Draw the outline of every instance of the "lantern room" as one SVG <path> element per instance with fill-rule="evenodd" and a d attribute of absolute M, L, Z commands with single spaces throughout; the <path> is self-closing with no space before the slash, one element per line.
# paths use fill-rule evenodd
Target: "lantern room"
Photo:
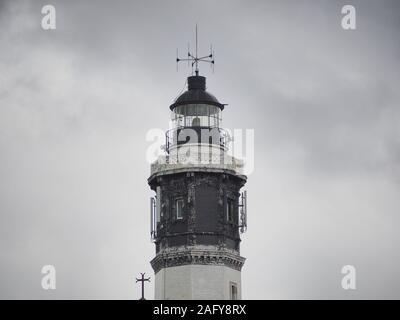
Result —
<path fill-rule="evenodd" d="M 221 113 L 225 105 L 220 103 L 215 96 L 206 91 L 206 78 L 198 75 L 188 77 L 187 82 L 188 86 L 188 90 L 181 94 L 170 107 L 171 113 L 172 128 L 166 134 L 166 151 L 169 152 L 170 147 L 176 146 L 195 141 L 195 143 L 218 145 L 224 149 L 228 140 L 228 135 L 221 127 L 222 120 Z M 179 139 L 180 135 L 184 138 Z"/>

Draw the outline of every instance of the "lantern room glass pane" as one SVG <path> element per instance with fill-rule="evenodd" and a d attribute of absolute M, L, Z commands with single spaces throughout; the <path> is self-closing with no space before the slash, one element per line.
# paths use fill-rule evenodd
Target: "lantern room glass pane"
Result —
<path fill-rule="evenodd" d="M 175 126 L 178 127 L 194 127 L 198 126 L 207 127 L 219 127 L 220 123 L 220 108 L 216 106 L 212 105 L 204 104 L 190 104 L 178 106 L 174 109 L 171 116 Z"/>

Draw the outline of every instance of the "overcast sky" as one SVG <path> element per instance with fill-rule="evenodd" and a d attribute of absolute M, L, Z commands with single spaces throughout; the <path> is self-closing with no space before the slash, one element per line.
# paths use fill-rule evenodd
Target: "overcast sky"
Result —
<path fill-rule="evenodd" d="M 143 271 L 155 278 L 149 262 L 154 256 L 155 250 L 149 238 L 149 197 L 153 195 L 147 184 L 150 168 L 145 156 L 149 144 L 144 137 L 151 128 L 168 128 L 169 106 L 182 89 L 189 71 L 184 64 L 176 73 L 175 59 L 176 47 L 184 54 L 189 40 L 193 47 L 195 23 L 199 24 L 200 52 L 207 54 L 210 42 L 214 45 L 216 62 L 214 75 L 204 66 L 199 72 L 207 77 L 207 88 L 223 103 L 229 103 L 223 113 L 224 127 L 255 129 L 255 171 L 248 176 L 248 231 L 243 237 L 241 253 L 247 260 L 242 271 L 243 299 L 305 299 L 400 298 L 400 41 L 400 5 L 398 1 L 56 1 L 0 1 L 0 298 L 109 298 L 138 299 L 140 291 L 133 278 Z M 41 7 L 49 2 L 56 7 L 57 30 L 45 31 L 41 28 Z M 357 15 L 357 30 L 347 31 L 341 28 L 341 6 L 354 4 Z M 57 273 L 57 290 L 41 289 L 41 267 L 47 264 L 55 265 Z M 354 264 L 357 274 L 357 290 L 341 289 L 341 267 Z M 146 298 L 153 298 L 152 281 L 146 289 Z"/>

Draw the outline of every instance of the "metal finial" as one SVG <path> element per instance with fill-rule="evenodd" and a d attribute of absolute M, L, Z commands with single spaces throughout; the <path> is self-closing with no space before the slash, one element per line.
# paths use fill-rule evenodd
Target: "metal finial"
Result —
<path fill-rule="evenodd" d="M 196 23 L 195 36 L 195 52 L 194 56 L 190 51 L 190 47 L 188 45 L 188 49 L 187 58 L 182 59 L 178 57 L 178 50 L 177 52 L 177 56 L 176 60 L 177 64 L 177 70 L 178 68 L 178 63 L 182 61 L 186 61 L 191 64 L 192 70 L 192 75 L 193 73 L 193 67 L 195 67 L 195 73 L 197 77 L 199 73 L 199 68 L 198 66 L 199 62 L 204 62 L 209 63 L 212 67 L 213 69 L 214 65 L 214 53 L 212 49 L 212 45 L 210 48 L 210 54 L 205 56 L 199 57 L 198 54 L 198 27 Z"/>

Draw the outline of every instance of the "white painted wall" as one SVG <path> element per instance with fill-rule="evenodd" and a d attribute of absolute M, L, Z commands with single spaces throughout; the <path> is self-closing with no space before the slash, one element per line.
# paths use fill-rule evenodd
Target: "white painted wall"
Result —
<path fill-rule="evenodd" d="M 155 299 L 165 300 L 169 299 L 174 300 L 180 300 L 187 299 L 194 300 L 217 299 L 226 300 L 230 299 L 230 282 L 237 283 L 238 299 L 241 299 L 241 272 L 226 266 L 214 265 L 184 265 L 182 266 L 172 267 L 161 269 L 155 276 Z"/>

